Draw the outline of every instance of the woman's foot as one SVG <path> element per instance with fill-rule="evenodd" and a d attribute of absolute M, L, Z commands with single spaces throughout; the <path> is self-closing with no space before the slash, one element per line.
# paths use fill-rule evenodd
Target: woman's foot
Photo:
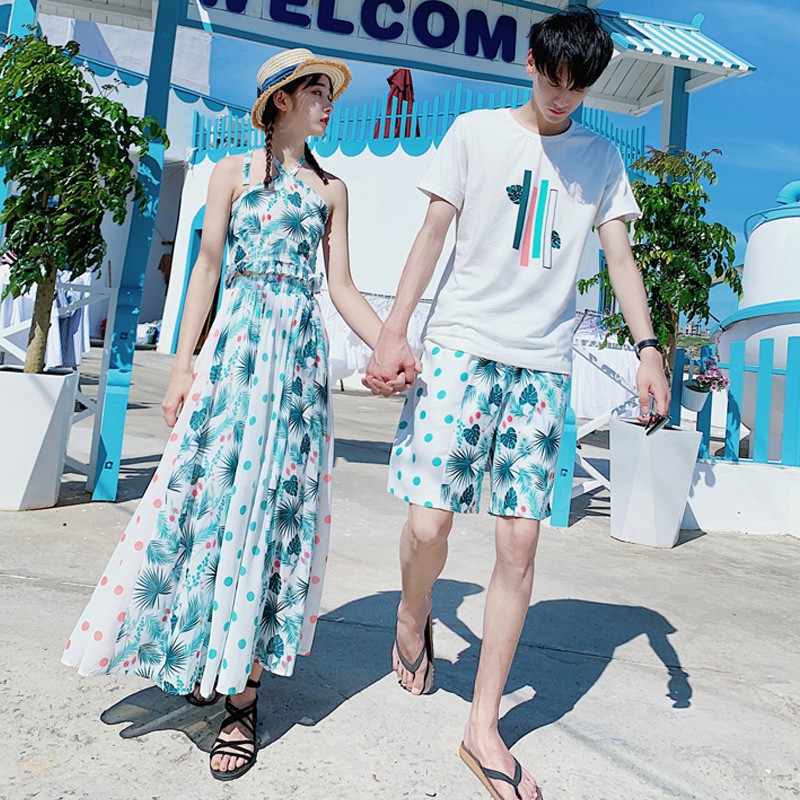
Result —
<path fill-rule="evenodd" d="M 186 696 L 187 702 L 195 706 L 201 707 L 213 705 L 218 700 L 220 696 L 218 692 L 214 690 L 210 698 L 205 697 L 201 694 L 200 687 L 200 683 L 196 683 L 193 692 Z"/>
<path fill-rule="evenodd" d="M 469 722 L 464 734 L 463 745 L 467 750 L 479 763 L 484 770 L 492 770 L 513 777 L 516 769 L 516 761 L 500 736 L 496 728 L 485 730 L 479 734 L 475 727 Z M 498 797 L 504 800 L 541 800 L 541 794 L 535 779 L 526 769 L 522 768 L 520 784 L 516 788 L 506 781 L 495 779 L 490 779 L 491 784 Z"/>
<path fill-rule="evenodd" d="M 432 597 L 429 595 L 419 617 L 415 616 L 401 598 L 398 608 L 396 640 L 392 650 L 393 668 L 401 685 L 405 689 L 415 695 L 423 694 L 428 673 L 428 660 L 425 636 L 427 621 L 432 609 Z M 403 664 L 398 652 L 398 648 L 407 659 L 416 659 L 418 654 L 422 654 L 422 659 L 414 671 L 409 669 Z"/>
<path fill-rule="evenodd" d="M 256 761 L 257 690 L 260 682 L 248 680 L 245 691 L 226 697 L 225 706 L 228 715 L 223 721 L 221 729 L 212 749 L 210 761 L 210 768 L 213 776 L 220 780 L 230 780 L 244 774 Z"/>

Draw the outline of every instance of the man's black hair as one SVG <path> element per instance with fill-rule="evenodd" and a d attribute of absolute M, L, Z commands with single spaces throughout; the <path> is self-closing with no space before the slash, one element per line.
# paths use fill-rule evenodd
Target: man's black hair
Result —
<path fill-rule="evenodd" d="M 533 25 L 529 35 L 529 45 L 536 68 L 552 82 L 557 85 L 563 78 L 567 80 L 571 89 L 588 88 L 596 82 L 607 66 L 613 54 L 613 45 L 610 37 L 601 24 L 599 15 L 593 10 L 583 7 L 556 13 Z"/>

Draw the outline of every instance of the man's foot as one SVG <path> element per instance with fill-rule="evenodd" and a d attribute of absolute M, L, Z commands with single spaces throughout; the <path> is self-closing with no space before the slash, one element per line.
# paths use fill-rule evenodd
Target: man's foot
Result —
<path fill-rule="evenodd" d="M 411 614 L 402 599 L 398 607 L 396 640 L 392 650 L 393 668 L 400 684 L 405 689 L 415 695 L 419 695 L 423 693 L 428 672 L 428 659 L 425 643 L 425 631 L 428 617 L 432 608 L 432 599 L 429 595 L 422 614 L 418 619 Z M 398 654 L 398 647 L 407 660 L 415 660 L 418 654 L 423 653 L 422 658 L 417 668 L 413 671 L 404 666 Z"/>
<path fill-rule="evenodd" d="M 216 740 L 210 763 L 212 773 L 225 774 L 238 770 L 254 761 L 253 755 L 256 748 L 254 731 L 250 723 L 255 723 L 255 708 L 253 713 L 242 719 L 234 720 L 231 724 L 223 725 Z M 251 680 L 243 692 L 230 696 L 226 700 L 226 710 L 230 712 L 247 708 L 257 700 L 257 686 L 250 686 Z M 229 742 L 236 742 L 236 746 L 230 745 L 226 750 L 225 744 Z M 231 713 L 231 717 L 236 717 L 235 713 Z"/>
<path fill-rule="evenodd" d="M 514 778 L 517 763 L 496 729 L 478 736 L 468 725 L 464 735 L 463 746 L 478 763 L 483 770 L 502 773 L 510 778 Z M 516 788 L 508 781 L 486 777 L 498 800 L 541 800 L 541 793 L 533 776 L 525 769 L 521 767 L 521 780 Z"/>

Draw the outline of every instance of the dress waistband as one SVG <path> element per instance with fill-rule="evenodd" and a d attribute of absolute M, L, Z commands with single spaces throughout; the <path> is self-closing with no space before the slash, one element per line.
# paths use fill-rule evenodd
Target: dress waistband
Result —
<path fill-rule="evenodd" d="M 235 280 L 248 279 L 262 280 L 271 284 L 285 284 L 302 290 L 310 295 L 316 294 L 321 290 L 322 282 L 322 276 L 317 274 L 311 277 L 300 276 L 273 270 L 266 271 L 246 270 L 234 271 L 226 278 L 225 283 L 226 288 L 230 288 Z"/>

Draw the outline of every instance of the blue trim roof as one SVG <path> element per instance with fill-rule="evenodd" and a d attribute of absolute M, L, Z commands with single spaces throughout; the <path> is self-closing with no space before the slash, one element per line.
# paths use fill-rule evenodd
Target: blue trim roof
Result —
<path fill-rule="evenodd" d="M 723 47 L 703 33 L 697 26 L 609 11 L 600 11 L 604 24 L 616 46 L 624 51 L 630 51 L 683 60 L 689 64 L 707 65 L 740 72 L 744 74 L 755 71 L 755 66 Z"/>

